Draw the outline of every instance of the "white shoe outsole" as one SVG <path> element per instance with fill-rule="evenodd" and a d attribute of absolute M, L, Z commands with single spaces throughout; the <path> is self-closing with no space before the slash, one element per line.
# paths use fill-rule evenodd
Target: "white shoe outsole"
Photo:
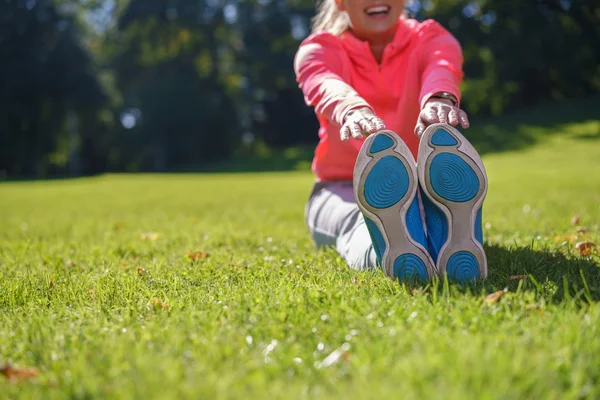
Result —
<path fill-rule="evenodd" d="M 417 172 L 422 191 L 429 201 L 435 205 L 446 217 L 445 226 L 428 227 L 428 236 L 433 236 L 432 228 L 445 230 L 447 234 L 444 242 L 434 243 L 432 254 L 437 253 L 436 265 L 439 275 L 447 274 L 449 278 L 455 278 L 464 281 L 488 277 L 487 258 L 482 244 L 481 221 L 481 208 L 487 193 L 488 183 L 485 168 L 478 153 L 462 134 L 458 130 L 447 124 L 433 124 L 426 129 L 421 138 L 417 166 Z M 429 214 L 426 205 L 425 212 Z"/>
<path fill-rule="evenodd" d="M 428 252 L 420 209 L 416 196 L 419 188 L 415 161 L 409 149 L 397 135 L 390 131 L 381 131 L 368 137 L 364 142 L 360 151 L 355 165 L 353 186 L 355 198 L 368 226 L 375 250 L 384 272 L 388 276 L 403 280 L 418 277 L 422 279 L 429 279 L 435 274 L 434 263 Z"/>

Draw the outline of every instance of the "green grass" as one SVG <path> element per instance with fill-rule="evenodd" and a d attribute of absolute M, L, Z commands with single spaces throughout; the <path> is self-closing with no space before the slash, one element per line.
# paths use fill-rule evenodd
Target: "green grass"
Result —
<path fill-rule="evenodd" d="M 600 272 L 598 254 L 585 258 L 572 249 L 577 240 L 600 241 L 600 120 L 554 125 L 480 125 L 469 132 L 470 137 L 488 134 L 512 136 L 535 129 L 536 142 L 527 147 L 484 155 L 491 186 L 483 212 L 491 278 L 471 287 L 438 281 L 426 287 L 397 284 L 378 272 L 351 272 L 332 251 L 315 251 L 304 224 L 303 209 L 313 178 L 306 172 L 252 174 L 116 175 L 68 181 L 5 183 L 0 186 L 0 362 L 40 369 L 37 379 L 13 383 L 0 378 L 0 398 L 154 399 L 179 398 L 248 398 L 579 399 L 600 397 Z M 488 294 L 506 288 L 507 292 L 496 304 L 483 301 Z M 587 233 L 577 236 L 572 216 L 577 214 Z M 211 255 L 192 262 L 185 254 L 201 250 Z M 529 275 L 525 280 L 509 280 L 512 275 Z M 331 363 L 331 354 L 344 354 Z"/>

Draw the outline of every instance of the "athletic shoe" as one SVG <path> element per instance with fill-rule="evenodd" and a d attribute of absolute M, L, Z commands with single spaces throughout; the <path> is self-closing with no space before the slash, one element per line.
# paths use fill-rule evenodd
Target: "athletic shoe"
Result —
<path fill-rule="evenodd" d="M 482 218 L 482 205 L 487 193 L 488 183 L 484 166 L 480 157 L 474 148 L 458 130 L 448 124 L 433 124 L 426 129 L 421 138 L 417 162 L 417 169 L 424 207 L 429 251 L 441 276 L 447 274 L 448 278 L 463 281 L 473 281 L 487 276 L 487 260 L 483 245 Z"/>
<path fill-rule="evenodd" d="M 418 180 L 415 160 L 407 146 L 395 133 L 385 130 L 369 136 L 363 143 L 355 165 L 353 184 L 355 198 L 367 225 L 378 261 L 387 276 L 405 280 L 418 278 L 425 280 L 431 278 L 435 273 L 433 261 L 428 253 L 423 221 L 418 198 Z"/>

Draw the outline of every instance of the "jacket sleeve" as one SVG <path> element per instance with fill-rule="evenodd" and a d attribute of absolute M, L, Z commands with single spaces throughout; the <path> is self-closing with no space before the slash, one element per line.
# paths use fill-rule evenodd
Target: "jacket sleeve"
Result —
<path fill-rule="evenodd" d="M 302 43 L 295 57 L 294 68 L 298 84 L 303 93 L 306 104 L 315 108 L 316 113 L 341 126 L 348 112 L 353 109 L 363 107 L 372 108 L 349 84 L 344 81 L 344 50 L 335 37 L 328 34 L 321 34 L 309 38 Z"/>
<path fill-rule="evenodd" d="M 456 97 L 460 104 L 461 95 L 460 90 L 460 85 L 464 76 L 463 69 L 463 55 L 461 46 L 454 36 L 436 22 L 428 21 L 427 26 L 424 30 L 420 47 L 421 83 L 421 89 L 419 98 L 421 109 L 434 93 L 447 92 L 452 94 Z"/>

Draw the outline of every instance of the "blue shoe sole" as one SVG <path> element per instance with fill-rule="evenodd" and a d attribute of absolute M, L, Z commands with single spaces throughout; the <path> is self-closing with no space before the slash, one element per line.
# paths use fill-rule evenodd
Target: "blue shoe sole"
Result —
<path fill-rule="evenodd" d="M 370 234 L 378 261 L 386 275 L 402 280 L 420 279 L 427 280 L 435 273 L 433 261 L 428 253 L 425 233 L 417 196 L 418 188 L 418 180 L 414 158 L 404 143 L 392 131 L 382 131 L 368 137 L 364 142 L 357 158 L 354 173 L 354 194 Z"/>
<path fill-rule="evenodd" d="M 446 274 L 448 278 L 465 282 L 487 277 L 487 258 L 483 247 L 482 220 L 482 205 L 487 193 L 488 182 L 484 166 L 477 152 L 465 138 L 454 128 L 445 124 L 434 124 L 425 131 L 421 139 L 417 168 L 426 216 L 429 249 L 439 274 Z"/>

